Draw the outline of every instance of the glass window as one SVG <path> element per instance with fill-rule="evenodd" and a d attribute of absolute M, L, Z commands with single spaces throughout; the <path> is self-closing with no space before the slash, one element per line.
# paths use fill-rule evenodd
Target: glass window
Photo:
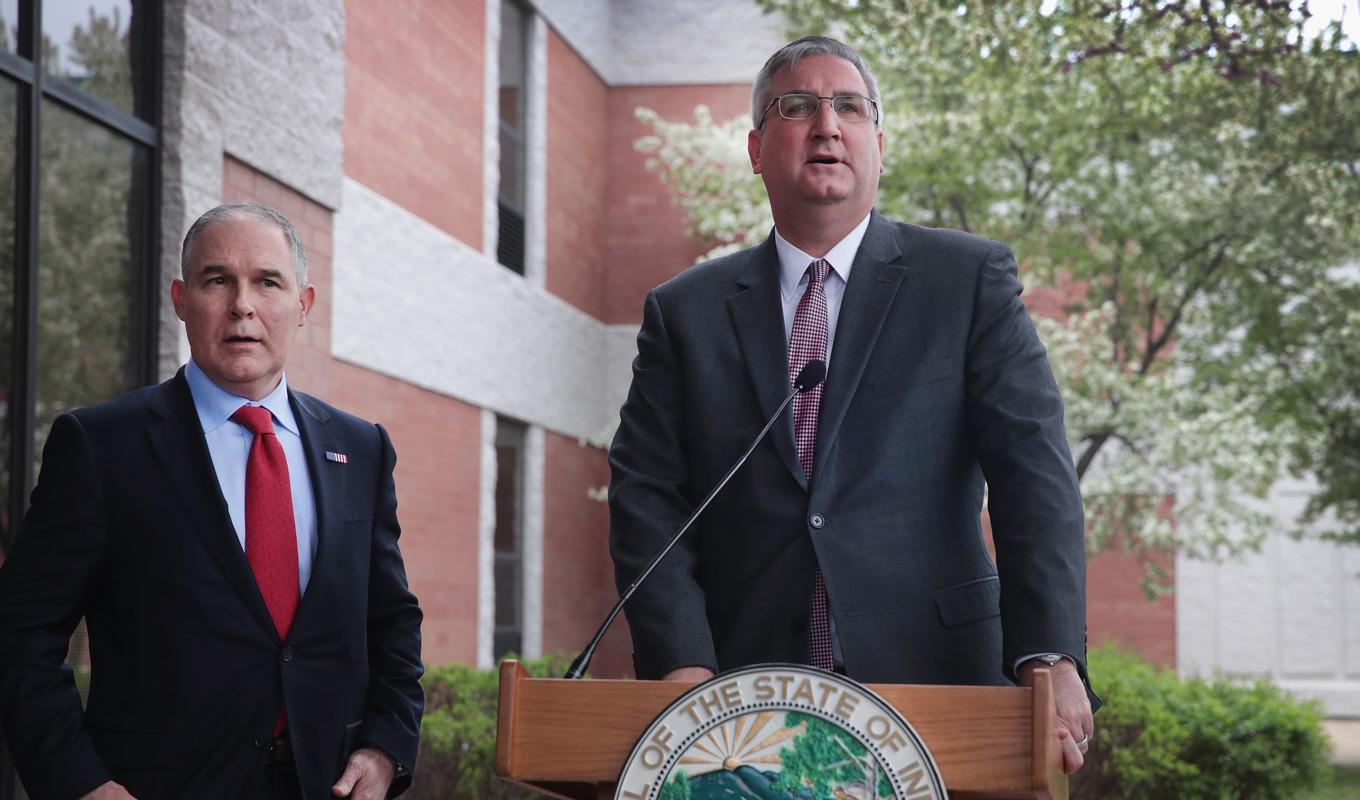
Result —
<path fill-rule="evenodd" d="M 134 14 L 133 0 L 68 0 L 64 2 L 51 2 L 43 4 L 44 65 L 47 73 L 66 80 L 81 90 L 104 100 L 126 112 L 148 117 L 146 109 L 137 107 L 134 89 L 135 78 L 145 67 L 138 55 L 141 49 L 132 47 L 136 27 L 144 24 L 145 14 Z"/>
<path fill-rule="evenodd" d="M 517 273 L 524 273 L 525 155 L 525 117 L 527 80 L 528 16 L 524 8 L 512 0 L 505 0 L 501 6 L 501 24 L 499 54 L 500 87 L 499 92 L 499 126 L 498 261 Z"/>
<path fill-rule="evenodd" d="M 522 492 L 524 425 L 511 420 L 498 419 L 496 436 L 497 476 L 495 496 L 494 572 L 495 622 L 493 641 L 493 657 L 498 659 L 511 652 L 522 653 L 522 596 Z"/>
<path fill-rule="evenodd" d="M 18 52 L 18 0 L 0 0 L 0 50 Z"/>
<path fill-rule="evenodd" d="M 13 395 L 14 278 L 15 258 L 17 123 L 18 86 L 8 81 L 0 80 L 0 560 L 3 560 L 3 544 L 10 541 L 12 525 L 10 514 L 11 465 L 11 408 L 10 399 Z"/>
<path fill-rule="evenodd" d="M 54 418 L 65 411 L 110 399 L 136 387 L 138 380 L 133 321 L 140 284 L 133 256 L 142 244 L 147 204 L 137 200 L 145 191 L 134 176 L 145 175 L 146 149 L 48 100 L 43 107 L 40 202 L 40 256 L 38 286 L 35 458 L 40 457 L 42 444 Z"/>

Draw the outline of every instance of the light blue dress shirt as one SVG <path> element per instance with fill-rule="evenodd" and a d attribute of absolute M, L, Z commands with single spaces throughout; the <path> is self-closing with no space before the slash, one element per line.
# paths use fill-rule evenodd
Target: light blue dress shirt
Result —
<path fill-rule="evenodd" d="M 186 367 L 185 374 L 211 456 L 214 468 L 239 542 L 245 550 L 245 488 L 247 460 L 255 436 L 245 427 L 229 418 L 244 404 L 266 407 L 272 414 L 277 436 L 283 448 L 288 466 L 298 550 L 300 592 L 305 592 L 314 561 L 317 541 L 315 501 L 299 427 L 288 399 L 286 376 L 282 376 L 278 387 L 258 403 L 233 394 L 216 385 L 191 359 Z"/>

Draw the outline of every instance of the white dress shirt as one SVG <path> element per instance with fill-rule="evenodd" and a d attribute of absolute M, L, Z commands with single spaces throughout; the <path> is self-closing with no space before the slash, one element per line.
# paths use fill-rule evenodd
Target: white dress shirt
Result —
<path fill-rule="evenodd" d="M 298 551 L 300 593 L 306 590 L 314 562 L 317 540 L 315 501 L 299 427 L 288 399 L 286 376 L 282 376 L 278 387 L 258 403 L 221 389 L 191 359 L 186 367 L 185 374 L 211 456 L 215 472 L 239 542 L 245 548 L 245 488 L 247 460 L 255 436 L 250 430 L 229 418 L 243 405 L 255 405 L 267 408 L 272 414 L 277 436 L 282 446 L 288 467 Z"/>
<path fill-rule="evenodd" d="M 871 216 L 867 216 L 845 237 L 827 252 L 824 258 L 832 267 L 824 283 L 827 304 L 828 322 L 826 363 L 829 367 L 841 304 L 854 260 L 866 231 Z M 776 229 L 774 233 L 775 245 L 780 267 L 780 286 L 786 338 L 786 346 L 791 334 L 795 312 L 809 282 L 807 267 L 816 259 L 785 240 Z"/>

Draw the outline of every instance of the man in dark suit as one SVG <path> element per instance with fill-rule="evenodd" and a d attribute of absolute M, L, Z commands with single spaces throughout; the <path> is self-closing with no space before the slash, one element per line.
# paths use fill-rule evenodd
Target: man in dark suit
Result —
<path fill-rule="evenodd" d="M 0 722 L 29 795 L 35 798 L 382 798 L 403 792 L 416 757 L 421 710 L 420 611 L 409 589 L 398 545 L 393 449 L 385 430 L 290 389 L 283 374 L 289 347 L 315 300 L 302 243 L 288 221 L 268 207 L 244 202 L 210 210 L 188 231 L 171 297 L 190 341 L 191 362 L 168 382 L 59 417 L 51 430 L 21 535 L 0 572 Z M 82 616 L 87 622 L 93 674 L 85 710 L 63 659 L 68 639 Z"/>
<path fill-rule="evenodd" d="M 628 585 L 753 439 L 806 362 L 824 359 L 829 371 L 824 386 L 800 397 L 743 469 L 631 602 L 628 612 L 638 677 L 703 680 L 717 671 L 759 662 L 800 662 L 839 670 L 861 681 L 948 684 L 1028 683 L 1040 665 L 1054 670 L 1066 768 L 1077 769 L 1093 726 L 1085 678 L 1084 525 L 1078 486 L 1063 428 L 1061 399 L 1020 293 L 1015 260 L 1006 246 L 967 234 L 894 222 L 874 212 L 883 143 L 876 84 L 856 52 L 836 40 L 808 36 L 776 52 L 756 79 L 748 147 L 753 168 L 764 180 L 775 222 L 775 232 L 759 247 L 693 267 L 647 296 L 633 380 L 611 451 L 611 546 L 620 588 Z M 992 561 L 979 524 L 985 485 L 997 554 Z"/>

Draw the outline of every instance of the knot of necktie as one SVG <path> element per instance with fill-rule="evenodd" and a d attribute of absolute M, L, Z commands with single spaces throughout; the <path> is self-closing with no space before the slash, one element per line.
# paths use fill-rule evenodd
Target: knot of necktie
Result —
<path fill-rule="evenodd" d="M 831 268 L 829 262 L 824 259 L 817 259 L 810 263 L 808 267 L 808 271 L 811 277 L 811 281 L 817 284 L 823 284 L 828 276 Z"/>
<path fill-rule="evenodd" d="M 231 419 L 246 427 L 256 436 L 275 433 L 271 412 L 266 407 L 245 405 L 232 414 Z"/>

